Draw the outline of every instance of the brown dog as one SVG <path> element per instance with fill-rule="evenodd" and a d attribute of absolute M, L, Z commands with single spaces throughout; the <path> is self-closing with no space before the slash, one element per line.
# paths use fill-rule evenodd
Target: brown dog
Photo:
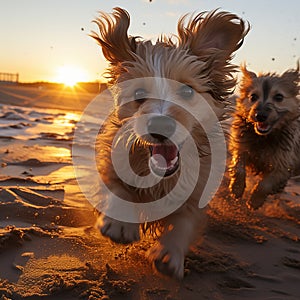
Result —
<path fill-rule="evenodd" d="M 254 73 L 247 70 L 244 65 L 242 68 L 243 77 L 241 81 L 240 97 L 237 99 L 236 108 L 232 125 L 232 132 L 230 145 L 232 154 L 231 177 L 231 181 L 230 188 L 235 197 L 242 197 L 246 183 L 246 167 L 250 167 L 253 172 L 261 176 L 261 180 L 253 188 L 250 198 L 247 203 L 250 208 L 257 209 L 263 204 L 267 195 L 278 192 L 284 188 L 288 180 L 296 171 L 300 166 L 300 110 L 299 106 L 300 102 L 299 95 L 299 62 L 296 70 L 289 70 L 281 75 L 267 73 L 258 76 Z"/>
<path fill-rule="evenodd" d="M 130 19 L 128 13 L 120 8 L 116 8 L 112 15 L 102 14 L 96 21 L 99 28 L 99 34 L 94 33 L 93 36 L 101 46 L 104 55 L 110 63 L 108 74 L 115 104 L 114 109 L 97 139 L 96 150 L 97 166 L 102 179 L 110 192 L 102 196 L 108 198 L 107 205 L 99 219 L 98 227 L 102 234 L 119 243 L 130 243 L 140 239 L 140 223 L 128 221 L 126 210 L 120 211 L 118 220 L 109 216 L 121 208 L 115 203 L 120 197 L 131 203 L 142 204 L 149 204 L 172 194 L 164 204 L 179 203 L 178 208 L 170 214 L 155 222 L 161 230 L 160 238 L 149 253 L 149 259 L 160 272 L 180 278 L 184 275 L 184 258 L 195 235 L 205 217 L 204 210 L 197 207 L 210 172 L 211 157 L 208 138 L 199 122 L 204 124 L 211 132 L 223 113 L 224 99 L 231 93 L 236 81 L 232 76 L 235 67 L 229 63 L 232 53 L 240 47 L 248 30 L 246 24 L 234 14 L 214 11 L 207 13 L 201 13 L 188 20 L 185 16 L 178 22 L 178 37 L 161 36 L 155 43 L 127 35 Z M 161 179 L 151 187 L 144 185 L 143 178 L 148 176 Z M 150 212 L 141 210 L 141 223 L 148 221 Z M 122 146 L 128 150 L 129 165 L 121 150 Z M 196 146 L 196 157 L 192 156 L 193 149 L 189 136 Z M 186 192 L 190 192 L 188 199 L 183 202 Z M 197 172 L 196 166 L 200 159 L 201 167 Z M 190 182 L 196 182 L 195 187 L 190 186 Z M 176 186 L 176 193 L 172 193 Z"/>

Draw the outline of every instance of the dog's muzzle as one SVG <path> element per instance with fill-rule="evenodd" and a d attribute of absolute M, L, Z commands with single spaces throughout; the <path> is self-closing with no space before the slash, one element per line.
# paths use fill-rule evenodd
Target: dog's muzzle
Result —
<path fill-rule="evenodd" d="M 272 129 L 272 125 L 268 123 L 267 119 L 268 119 L 269 114 L 267 111 L 263 110 L 260 110 L 256 112 L 255 117 L 255 125 L 254 123 L 256 133 L 260 135 L 264 135 L 268 134 L 271 130 Z"/>
<path fill-rule="evenodd" d="M 166 177 L 171 175 L 175 173 L 179 166 L 179 150 L 178 146 L 174 144 L 171 140 L 171 138 L 174 134 L 176 130 L 176 121 L 168 116 L 155 116 L 150 118 L 147 124 L 148 133 L 151 138 L 151 142 L 149 147 L 150 151 L 150 156 L 149 165 L 152 172 L 157 175 Z"/>

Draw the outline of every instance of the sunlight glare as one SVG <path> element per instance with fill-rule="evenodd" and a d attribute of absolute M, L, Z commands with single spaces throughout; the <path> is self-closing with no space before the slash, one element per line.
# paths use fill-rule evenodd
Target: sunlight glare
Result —
<path fill-rule="evenodd" d="M 65 65 L 58 68 L 57 72 L 57 76 L 55 81 L 59 83 L 63 83 L 65 85 L 70 87 L 74 87 L 78 82 L 83 82 L 88 81 L 88 77 L 86 72 L 83 70 L 79 68 L 74 66 Z"/>

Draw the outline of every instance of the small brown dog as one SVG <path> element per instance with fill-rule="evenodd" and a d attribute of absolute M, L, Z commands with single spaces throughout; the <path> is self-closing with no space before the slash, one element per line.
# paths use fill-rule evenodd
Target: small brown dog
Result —
<path fill-rule="evenodd" d="M 100 32 L 92 34 L 102 48 L 104 56 L 110 63 L 108 74 L 115 105 L 113 111 L 98 136 L 96 146 L 96 157 L 99 173 L 109 192 L 102 194 L 108 201 L 97 225 L 102 234 L 119 243 L 131 243 L 140 239 L 140 223 L 128 219 L 129 211 L 119 211 L 118 219 L 110 217 L 115 211 L 120 210 L 118 199 L 124 199 L 130 203 L 147 205 L 157 201 L 166 196 L 170 196 L 165 205 L 180 203 L 176 210 L 159 220 L 154 220 L 155 225 L 159 223 L 160 235 L 158 242 L 151 249 L 148 256 L 153 265 L 162 273 L 180 278 L 184 275 L 184 258 L 195 235 L 205 217 L 204 209 L 199 209 L 198 205 L 209 175 L 211 159 L 208 139 L 201 123 L 212 130 L 224 112 L 224 99 L 231 93 L 235 83 L 232 73 L 237 69 L 229 63 L 232 55 L 242 44 L 244 37 L 248 31 L 248 26 L 234 14 L 214 11 L 207 13 L 201 13 L 188 20 L 185 16 L 178 22 L 178 36 L 167 37 L 162 35 L 155 43 L 127 35 L 130 19 L 128 13 L 120 8 L 115 8 L 113 14 L 109 15 L 104 13 L 96 21 Z M 144 185 L 143 178 L 148 176 L 161 179 L 151 186 Z M 147 222 L 151 213 L 147 211 L 141 212 L 141 223 Z M 118 148 L 127 148 L 130 163 L 126 164 L 126 158 Z M 193 148 L 189 136 L 196 145 L 197 158 L 192 155 Z M 167 207 L 163 206 L 155 211 L 158 215 Z M 189 198 L 184 201 L 186 192 L 190 193 Z M 202 167 L 196 168 L 199 159 Z M 191 189 L 190 184 L 194 180 L 195 186 Z M 116 164 L 120 170 L 115 170 Z"/>
<path fill-rule="evenodd" d="M 230 145 L 232 154 L 231 177 L 231 181 L 230 188 L 234 196 L 238 198 L 242 196 L 246 185 L 246 167 L 250 167 L 253 172 L 261 176 L 261 180 L 253 188 L 250 198 L 247 202 L 249 208 L 257 209 L 262 205 L 268 195 L 278 192 L 284 188 L 289 178 L 299 170 L 300 164 L 300 113 L 299 84 L 299 62 L 296 70 L 288 70 L 280 76 L 276 74 L 262 74 L 258 76 L 254 73 L 247 70 L 245 66 L 242 67 L 243 76 L 241 81 L 240 96 L 237 100 L 232 129 L 231 141 Z"/>

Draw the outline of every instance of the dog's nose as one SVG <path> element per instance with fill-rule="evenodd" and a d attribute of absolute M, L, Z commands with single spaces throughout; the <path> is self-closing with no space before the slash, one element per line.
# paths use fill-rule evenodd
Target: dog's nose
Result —
<path fill-rule="evenodd" d="M 174 133 L 176 129 L 176 123 L 174 119 L 166 116 L 154 116 L 148 120 L 147 126 L 148 132 L 153 138 L 155 138 L 159 140 L 163 140 L 167 138 L 170 138 Z"/>
<path fill-rule="evenodd" d="M 255 116 L 256 121 L 261 122 L 267 121 L 266 120 L 268 116 L 268 113 L 264 111 L 260 111 L 256 113 Z"/>

